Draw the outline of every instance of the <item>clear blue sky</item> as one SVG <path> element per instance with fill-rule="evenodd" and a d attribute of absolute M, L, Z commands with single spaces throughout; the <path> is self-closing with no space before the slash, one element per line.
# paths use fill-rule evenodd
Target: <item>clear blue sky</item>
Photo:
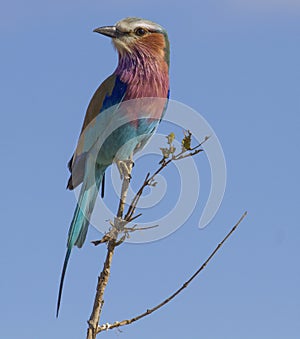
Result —
<path fill-rule="evenodd" d="M 175 290 L 202 262 L 244 211 L 250 211 L 247 219 L 201 275 L 178 298 L 156 313 L 133 325 L 122 328 L 122 334 L 113 331 L 102 334 L 104 338 L 151 338 L 264 339 L 299 338 L 300 280 L 299 174 L 300 170 L 299 154 L 300 4 L 295 0 L 251 0 L 175 1 L 58 1 L 14 0 L 2 4 L 0 15 L 1 49 L 0 77 L 1 91 L 1 240 L 0 259 L 1 263 L 0 300 L 1 315 L 0 338 L 11 339 L 84 338 L 98 273 L 105 255 L 105 247 L 95 249 L 88 241 L 82 250 L 74 249 L 67 274 L 60 317 L 55 319 L 55 308 L 62 261 L 65 253 L 67 232 L 75 203 L 74 195 L 65 190 L 67 175 L 66 164 L 74 148 L 88 101 L 99 83 L 112 72 L 116 64 L 116 55 L 109 40 L 91 32 L 98 26 L 112 24 L 127 16 L 138 16 L 157 21 L 168 29 L 171 45 L 171 98 L 185 103 L 201 112 L 217 133 L 225 153 L 228 173 L 227 188 L 220 210 L 210 225 L 203 230 L 197 228 L 198 218 L 205 200 L 199 202 L 199 214 L 195 213 L 183 227 L 165 239 L 145 245 L 125 244 L 118 249 L 114 259 L 112 276 L 106 295 L 102 322 L 111 322 L 133 316 L 156 304 Z M 88 240 L 98 239 L 99 235 L 94 228 L 90 228 Z"/>

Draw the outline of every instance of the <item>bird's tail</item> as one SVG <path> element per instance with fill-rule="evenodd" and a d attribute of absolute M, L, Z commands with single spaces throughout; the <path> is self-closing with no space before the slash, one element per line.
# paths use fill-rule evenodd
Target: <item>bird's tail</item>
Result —
<path fill-rule="evenodd" d="M 59 290 L 59 292 L 57 304 L 56 317 L 58 317 L 60 307 L 62 292 L 64 280 L 65 275 L 67 266 L 71 252 L 71 248 L 67 248 L 67 252 L 65 258 L 62 271 L 60 283 Z"/>
<path fill-rule="evenodd" d="M 58 317 L 65 275 L 71 251 L 74 245 L 80 248 L 83 244 L 86 238 L 88 228 L 96 200 L 100 184 L 101 184 L 104 173 L 104 170 L 99 171 L 96 176 L 96 183 L 89 185 L 85 182 L 83 182 L 80 193 L 78 201 L 73 217 L 70 227 L 68 237 L 67 250 L 63 266 L 60 283 L 59 290 L 57 305 L 57 311 L 56 316 Z"/>

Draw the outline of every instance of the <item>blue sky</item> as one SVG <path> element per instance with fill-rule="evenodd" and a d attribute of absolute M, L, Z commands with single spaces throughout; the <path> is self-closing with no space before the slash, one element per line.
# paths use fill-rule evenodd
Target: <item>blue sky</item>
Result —
<path fill-rule="evenodd" d="M 248 209 L 248 217 L 203 273 L 180 296 L 158 312 L 133 325 L 123 328 L 121 335 L 113 331 L 105 333 L 101 337 L 146 338 L 275 339 L 299 337 L 300 280 L 299 251 L 299 146 L 300 4 L 292 0 L 237 1 L 233 0 L 203 2 L 188 0 L 181 2 L 154 0 L 145 4 L 138 1 L 111 1 L 104 4 L 99 1 L 44 1 L 7 1 L 1 8 L 0 21 L 1 45 L 1 131 L 2 179 L 1 218 L 2 230 L 0 295 L 1 303 L 0 337 L 10 339 L 84 338 L 87 320 L 90 314 L 97 276 L 105 255 L 105 247 L 95 249 L 88 241 L 82 249 L 73 251 L 66 279 L 60 317 L 55 319 L 56 299 L 68 228 L 75 204 L 74 195 L 64 189 L 68 175 L 66 165 L 74 148 L 89 99 L 100 82 L 113 71 L 116 64 L 116 55 L 109 40 L 92 32 L 95 27 L 112 24 L 127 16 L 139 16 L 159 22 L 168 30 L 171 43 L 171 97 L 192 107 L 203 115 L 217 133 L 226 157 L 228 175 L 226 192 L 221 207 L 213 221 L 203 231 L 196 228 L 209 188 L 209 175 L 204 159 L 197 161 L 202 171 L 203 195 L 197 210 L 181 228 L 163 240 L 141 245 L 125 244 L 119 248 L 114 259 L 112 276 L 106 295 L 102 322 L 111 322 L 136 315 L 159 302 L 181 285 L 205 259 L 243 212 Z M 88 240 L 95 240 L 100 236 L 94 228 L 90 228 Z M 110 197 L 108 184 L 106 200 L 113 205 L 115 196 Z M 154 164 L 143 164 L 145 172 Z"/>

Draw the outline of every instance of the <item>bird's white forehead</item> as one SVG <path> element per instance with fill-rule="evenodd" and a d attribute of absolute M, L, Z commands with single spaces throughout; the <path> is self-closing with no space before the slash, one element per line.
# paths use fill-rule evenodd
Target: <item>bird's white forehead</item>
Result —
<path fill-rule="evenodd" d="M 159 25 L 151 21 L 143 19 L 137 18 L 126 18 L 116 23 L 116 28 L 121 31 L 124 32 L 128 32 L 132 31 L 137 28 L 140 27 L 147 28 L 145 29 L 157 31 L 164 32 L 164 29 Z"/>

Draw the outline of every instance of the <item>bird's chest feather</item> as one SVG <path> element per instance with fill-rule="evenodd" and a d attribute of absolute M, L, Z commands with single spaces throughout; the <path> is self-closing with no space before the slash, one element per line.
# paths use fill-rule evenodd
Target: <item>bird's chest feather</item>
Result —
<path fill-rule="evenodd" d="M 137 128 L 142 128 L 143 124 L 137 124 L 138 119 L 148 118 L 150 123 L 154 120 L 160 120 L 165 109 L 167 98 L 168 100 L 169 84 L 168 67 L 164 64 L 161 65 L 154 63 L 148 66 L 138 65 L 133 69 L 130 68 L 123 71 L 120 76 L 121 81 L 125 82 L 127 86 L 126 94 L 122 103 L 120 113 L 126 115 L 133 125 Z"/>

